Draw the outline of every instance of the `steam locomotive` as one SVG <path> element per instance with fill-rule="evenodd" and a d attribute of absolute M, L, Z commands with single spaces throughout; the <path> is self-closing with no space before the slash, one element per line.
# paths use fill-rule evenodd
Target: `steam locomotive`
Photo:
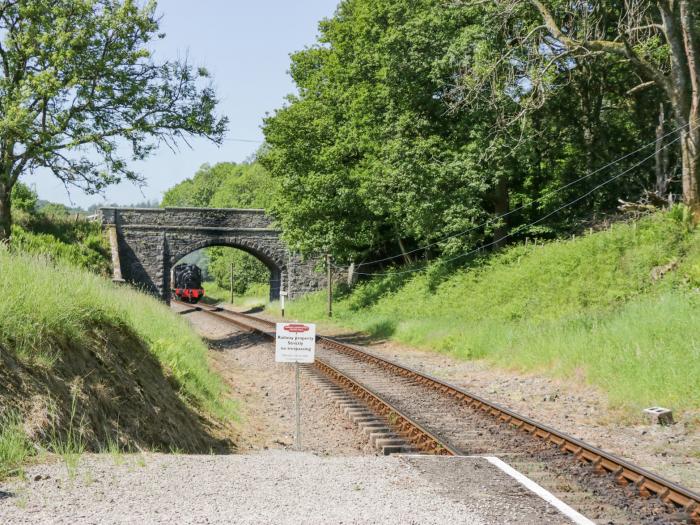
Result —
<path fill-rule="evenodd" d="M 173 267 L 171 276 L 172 292 L 180 301 L 196 304 L 205 294 L 201 284 L 202 280 L 202 274 L 201 270 L 198 266 L 191 264 L 180 264 Z"/>

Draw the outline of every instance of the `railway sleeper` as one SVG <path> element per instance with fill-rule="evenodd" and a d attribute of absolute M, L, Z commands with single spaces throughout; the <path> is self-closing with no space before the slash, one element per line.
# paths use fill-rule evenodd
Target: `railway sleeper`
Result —
<path fill-rule="evenodd" d="M 394 432 L 385 418 L 377 414 L 355 397 L 327 378 L 319 374 L 316 370 L 310 369 L 309 373 L 327 389 L 327 394 L 343 412 L 363 433 L 367 435 L 370 443 L 380 454 L 385 455 L 404 453 L 414 453 L 418 451 L 411 445 L 408 440 Z"/>

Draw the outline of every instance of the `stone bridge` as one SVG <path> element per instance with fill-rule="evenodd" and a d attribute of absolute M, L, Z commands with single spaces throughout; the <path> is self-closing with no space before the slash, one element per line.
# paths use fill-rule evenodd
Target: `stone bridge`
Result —
<path fill-rule="evenodd" d="M 270 299 L 277 300 L 282 289 L 292 298 L 320 289 L 326 285 L 324 273 L 315 271 L 318 260 L 304 260 L 297 254 L 290 252 L 280 238 L 280 232 L 271 226 L 272 222 L 263 210 L 241 209 L 179 208 L 134 209 L 126 208 L 101 208 L 101 220 L 104 228 L 109 231 L 115 281 L 127 281 L 169 302 L 171 285 L 171 268 L 183 257 L 196 250 L 211 246 L 225 246 L 240 249 L 254 256 L 265 264 L 270 271 Z"/>

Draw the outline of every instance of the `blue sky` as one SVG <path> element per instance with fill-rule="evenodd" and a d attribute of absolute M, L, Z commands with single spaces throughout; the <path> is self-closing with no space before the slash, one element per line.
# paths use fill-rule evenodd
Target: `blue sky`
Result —
<path fill-rule="evenodd" d="M 183 144 L 176 154 L 165 146 L 147 161 L 133 165 L 147 178 L 147 186 L 141 190 L 127 182 L 108 189 L 103 196 L 85 195 L 77 190 L 71 190 L 70 199 L 60 182 L 47 173 L 25 176 L 24 182 L 34 185 L 42 199 L 85 207 L 93 203 L 114 202 L 125 204 L 161 198 L 163 192 L 178 182 L 193 175 L 201 164 L 225 161 L 241 162 L 255 152 L 260 143 L 238 142 L 230 139 L 262 140 L 261 124 L 263 117 L 283 104 L 285 95 L 295 91 L 288 74 L 289 54 L 314 43 L 318 32 L 318 22 L 334 13 L 338 0 L 303 0 L 296 2 L 281 0 L 160 0 L 157 7 L 162 16 L 161 28 L 168 36 L 155 44 L 156 56 L 162 59 L 188 55 L 192 63 L 206 67 L 212 75 L 221 102 L 220 111 L 230 118 L 228 140 L 219 148 L 203 140 L 191 140 L 192 150 Z"/>

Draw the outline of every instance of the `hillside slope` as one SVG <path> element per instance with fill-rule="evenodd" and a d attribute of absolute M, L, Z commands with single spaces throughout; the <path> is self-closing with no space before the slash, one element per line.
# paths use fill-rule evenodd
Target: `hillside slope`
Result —
<path fill-rule="evenodd" d="M 445 352 L 463 359 L 485 359 L 508 368 L 543 372 L 566 378 L 584 379 L 607 393 L 612 404 L 632 408 L 661 404 L 680 410 L 700 408 L 700 341 L 697 335 L 700 331 L 700 233 L 689 227 L 681 208 L 571 240 L 537 245 L 517 245 L 453 271 L 438 264 L 415 274 L 375 277 L 340 295 L 334 307 L 334 323 L 379 337 L 388 337 L 414 346 Z M 289 304 L 287 308 L 291 318 L 325 322 L 325 295 L 317 294 Z"/>
<path fill-rule="evenodd" d="M 219 377 L 209 369 L 206 346 L 185 321 L 156 300 L 127 287 L 119 287 L 91 273 L 36 256 L 12 254 L 0 245 L 0 288 L 4 291 L 0 305 L 0 424 L 20 423 L 31 440 L 50 449 L 75 440 L 86 449 L 98 450 L 114 445 L 124 449 L 176 449 L 194 452 L 204 452 L 230 447 L 228 426 L 235 414 L 235 406 Z M 2 470 L 2 447 L 0 443 L 0 474 Z"/>

